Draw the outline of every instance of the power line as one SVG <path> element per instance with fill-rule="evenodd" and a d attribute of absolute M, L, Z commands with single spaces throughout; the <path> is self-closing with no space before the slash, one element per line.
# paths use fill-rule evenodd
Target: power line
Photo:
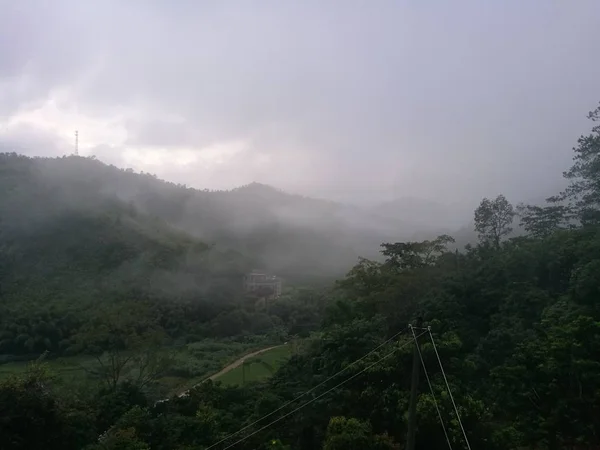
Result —
<path fill-rule="evenodd" d="M 467 446 L 468 450 L 471 450 L 470 444 L 467 436 L 459 413 L 451 390 L 440 358 L 433 336 L 431 332 L 430 326 L 428 330 L 430 337 L 441 371 L 452 403 L 461 429 Z"/>
<path fill-rule="evenodd" d="M 291 411 L 278 418 L 248 435 L 224 448 L 223 450 L 226 450 L 242 442 L 252 436 L 260 432 L 281 420 L 291 415 L 326 395 L 332 391 L 345 384 L 376 365 L 400 349 L 404 347 L 411 342 L 409 340 L 402 345 L 396 348 L 381 358 L 350 377 L 339 383 L 335 386 Z M 426 330 L 417 337 L 419 337 L 428 332 Z"/>
<path fill-rule="evenodd" d="M 435 408 L 437 412 L 441 425 L 443 429 L 444 435 L 448 444 L 448 447 L 452 450 L 452 446 L 440 411 L 434 391 L 429 377 L 425 363 L 423 359 L 421 351 L 418 344 L 417 337 L 412 326 L 410 326 L 418 353 L 419 358 L 420 358 L 427 382 L 428 383 L 433 400 Z"/>
<path fill-rule="evenodd" d="M 208 450 L 233 437 L 245 430 L 255 425 L 265 419 L 280 411 L 296 401 L 297 400 L 311 393 L 359 362 L 363 360 L 387 344 L 406 331 L 406 329 L 403 329 L 395 334 L 384 342 L 360 358 L 351 363 L 328 378 L 307 391 L 294 398 L 275 410 L 255 421 L 247 425 L 234 433 L 231 434 L 206 448 Z"/>
<path fill-rule="evenodd" d="M 418 348 L 420 344 L 418 340 L 415 340 L 416 345 L 413 351 L 412 363 L 411 384 L 408 411 L 408 418 L 406 440 L 406 450 L 415 450 L 417 422 L 417 406 L 418 398 L 419 376 Z M 417 319 L 417 325 L 420 327 L 422 323 L 422 319 L 419 315 Z M 409 327 L 412 331 L 412 324 L 409 324 Z"/>
<path fill-rule="evenodd" d="M 371 368 L 390 356 L 398 350 L 403 348 L 410 343 L 410 339 L 402 345 L 396 348 L 365 368 L 326 391 L 289 412 L 267 424 L 255 431 L 222 449 L 226 450 L 240 443 L 285 418 L 291 415 L 326 395 L 332 391 L 345 384 Z M 418 336 L 419 337 L 428 332 L 425 331 Z M 213 446 L 207 448 L 207 450 L 215 445 L 214 443 Z"/>

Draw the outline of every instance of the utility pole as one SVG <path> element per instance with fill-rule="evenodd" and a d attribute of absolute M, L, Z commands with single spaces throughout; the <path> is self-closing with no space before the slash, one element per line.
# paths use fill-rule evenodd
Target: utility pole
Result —
<path fill-rule="evenodd" d="M 408 426 L 406 450 L 415 450 L 416 425 L 416 411 L 418 395 L 418 390 L 420 370 L 419 346 L 418 337 L 413 352 L 413 362 L 411 384 L 411 389 L 408 416 Z M 422 318 L 418 317 L 416 321 L 415 327 L 419 332 L 422 325 Z M 412 334 L 412 325 L 409 324 L 410 330 Z"/>
<path fill-rule="evenodd" d="M 78 132 L 76 129 L 75 134 L 75 156 L 79 156 L 78 147 Z"/>

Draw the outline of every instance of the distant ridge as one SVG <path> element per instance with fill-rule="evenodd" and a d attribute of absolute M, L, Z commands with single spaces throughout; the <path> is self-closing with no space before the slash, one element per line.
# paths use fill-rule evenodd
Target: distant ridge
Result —
<path fill-rule="evenodd" d="M 228 190 L 195 189 L 180 184 L 164 181 L 153 175 L 107 165 L 93 158 L 71 156 L 59 158 L 30 158 L 14 154 L 2 154 L 2 165 L 5 169 L 1 175 L 6 182 L 9 172 L 22 172 L 19 176 L 9 177 L 14 189 L 28 192 L 28 186 L 43 185 L 45 193 L 53 192 L 53 196 L 43 205 L 37 205 L 35 196 L 21 199 L 23 211 L 64 208 L 102 212 L 108 202 L 114 202 L 136 213 L 143 223 L 145 217 L 160 220 L 163 225 L 225 250 L 231 249 L 255 261 L 257 265 L 288 278 L 312 276 L 323 277 L 340 277 L 355 264 L 359 257 L 380 258 L 379 245 L 383 242 L 413 240 L 418 231 L 423 239 L 433 237 L 440 231 L 451 234 L 453 226 L 448 224 L 448 211 L 433 202 L 397 200 L 367 208 L 290 193 L 266 184 L 254 182 Z"/>

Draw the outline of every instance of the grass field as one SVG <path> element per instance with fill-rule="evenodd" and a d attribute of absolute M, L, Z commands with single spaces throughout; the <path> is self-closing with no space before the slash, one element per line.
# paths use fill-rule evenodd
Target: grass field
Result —
<path fill-rule="evenodd" d="M 283 364 L 291 357 L 291 346 L 287 345 L 275 348 L 247 360 L 241 365 L 218 377 L 215 381 L 219 381 L 226 385 L 240 385 L 247 383 L 264 380 L 269 377 Z"/>
<path fill-rule="evenodd" d="M 181 347 L 164 349 L 164 354 L 172 358 L 172 365 L 168 372 L 158 380 L 158 390 L 157 395 L 168 396 L 182 391 L 195 385 L 247 353 L 268 346 L 264 341 L 258 339 L 243 343 L 232 340 L 208 340 L 187 344 Z M 91 375 L 89 371 L 99 367 L 98 361 L 94 357 L 86 355 L 43 360 L 51 373 L 55 375 L 61 385 L 70 386 L 99 383 L 99 379 Z M 0 364 L 0 379 L 5 378 L 13 374 L 23 373 L 32 362 L 12 362 L 10 363 Z"/>
<path fill-rule="evenodd" d="M 72 357 L 62 358 L 44 360 L 51 373 L 58 376 L 67 383 L 80 381 L 85 378 L 87 373 L 85 369 L 90 369 L 97 366 L 96 358 L 89 356 L 76 356 Z M 22 373 L 33 363 L 30 361 L 24 361 L 20 362 L 15 362 L 0 364 L 0 379 L 17 374 Z"/>

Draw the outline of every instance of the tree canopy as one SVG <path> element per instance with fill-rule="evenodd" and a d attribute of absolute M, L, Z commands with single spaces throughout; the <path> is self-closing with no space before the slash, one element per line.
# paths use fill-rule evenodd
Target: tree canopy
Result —
<path fill-rule="evenodd" d="M 30 448 L 145 449 L 325 449 L 401 449 L 405 443 L 414 340 L 405 328 L 417 316 L 436 341 L 424 333 L 420 349 L 427 375 L 420 378 L 417 411 L 417 449 L 446 448 L 467 448 L 454 408 L 455 403 L 472 449 L 591 449 L 600 446 L 600 225 L 594 218 L 600 211 L 594 180 L 600 179 L 600 165 L 596 164 L 598 130 L 595 126 L 591 136 L 579 139 L 573 168 L 565 174 L 570 186 L 547 205 L 519 206 L 526 234 L 512 238 L 509 234 L 515 210 L 503 196 L 483 200 L 475 214 L 475 225 L 481 241 L 460 251 L 449 250 L 450 236 L 416 242 L 390 242 L 382 244 L 383 261 L 362 259 L 323 297 L 311 290 L 297 292 L 295 296 L 270 307 L 289 326 L 312 325 L 295 354 L 267 380 L 232 387 L 208 380 L 191 389 L 188 394 L 157 402 L 139 381 L 113 378 L 85 392 L 64 392 L 58 382 L 36 364 L 27 373 L 0 380 L 0 444 L 9 450 Z M 119 367 L 117 350 L 179 326 L 178 320 L 159 309 L 155 323 L 137 310 L 99 309 L 97 322 L 84 320 L 81 336 L 90 352 L 115 350 L 113 367 Z M 28 330 L 46 337 L 58 322 L 29 310 L 35 322 L 16 321 L 8 330 L 23 334 L 12 339 L 24 346 L 31 338 Z M 248 311 L 238 307 L 218 320 L 244 329 Z M 555 205 L 559 196 L 566 204 Z M 101 318 L 113 317 L 108 325 Z"/>

